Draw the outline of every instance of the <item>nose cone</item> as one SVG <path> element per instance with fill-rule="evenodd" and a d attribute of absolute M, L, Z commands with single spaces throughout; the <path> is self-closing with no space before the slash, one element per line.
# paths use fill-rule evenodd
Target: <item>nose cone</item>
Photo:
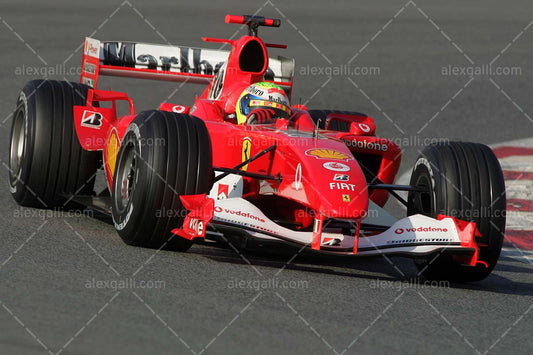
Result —
<path fill-rule="evenodd" d="M 357 220 L 365 217 L 368 209 L 368 192 L 366 180 L 360 166 L 345 145 L 341 142 L 325 140 L 317 140 L 310 146 L 291 147 L 295 155 L 293 162 L 287 160 L 286 165 L 289 170 L 284 175 L 284 184 L 286 188 L 282 190 L 282 193 L 307 205 L 314 210 L 327 217 L 342 219 Z"/>
<path fill-rule="evenodd" d="M 339 162 L 331 160 L 322 162 L 315 164 L 312 174 L 313 184 L 317 201 L 319 201 L 319 212 L 325 216 L 334 218 L 345 219 L 359 219 L 365 217 L 368 207 L 368 191 L 366 181 L 363 173 L 358 163 L 353 158 L 347 161 Z"/>

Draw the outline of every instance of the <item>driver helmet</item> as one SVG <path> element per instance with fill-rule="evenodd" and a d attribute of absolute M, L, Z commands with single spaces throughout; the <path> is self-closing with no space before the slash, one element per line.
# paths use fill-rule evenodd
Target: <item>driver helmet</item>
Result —
<path fill-rule="evenodd" d="M 291 115 L 291 110 L 289 106 L 289 100 L 283 89 L 279 86 L 273 83 L 267 82 L 258 82 L 247 87 L 242 93 L 237 101 L 236 112 L 237 123 L 242 124 L 246 123 L 247 117 L 251 112 L 257 109 L 269 109 L 275 111 L 275 118 L 287 118 Z"/>

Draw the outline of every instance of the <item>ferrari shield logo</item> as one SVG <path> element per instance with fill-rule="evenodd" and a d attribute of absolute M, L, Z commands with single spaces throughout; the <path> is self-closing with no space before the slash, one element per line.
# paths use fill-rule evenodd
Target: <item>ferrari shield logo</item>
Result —
<path fill-rule="evenodd" d="M 241 161 L 243 162 L 249 159 L 250 157 L 251 148 L 252 144 L 251 145 L 251 140 L 249 137 L 245 137 L 243 141 L 242 152 L 242 159 Z M 241 168 L 244 171 L 246 171 L 248 166 L 248 163 Z"/>
<path fill-rule="evenodd" d="M 343 201 L 344 202 L 350 202 L 351 200 L 349 195 L 345 194 L 342 195 Z"/>

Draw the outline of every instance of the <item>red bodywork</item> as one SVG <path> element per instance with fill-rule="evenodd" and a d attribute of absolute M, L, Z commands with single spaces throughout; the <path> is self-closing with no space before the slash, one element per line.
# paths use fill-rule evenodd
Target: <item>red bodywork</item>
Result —
<path fill-rule="evenodd" d="M 324 129 L 318 130 L 306 107 L 299 105 L 292 106 L 293 116 L 288 120 L 280 119 L 273 125 L 236 125 L 232 117 L 239 96 L 249 84 L 264 80 L 269 67 L 267 47 L 284 48 L 284 45 L 266 44 L 258 37 L 249 35 L 236 40 L 202 38 L 209 42 L 221 42 L 230 44 L 232 48 L 225 63 L 219 67 L 217 73 L 192 69 L 164 70 L 160 66 L 141 68 L 124 64 L 108 63 L 101 52 L 109 45 L 89 38 L 85 42 L 81 82 L 91 86 L 86 106 L 76 106 L 74 112 L 78 137 L 84 150 L 102 150 L 108 184 L 111 188 L 116 156 L 125 131 L 136 115 L 131 99 L 124 93 L 95 89 L 99 75 L 113 75 L 208 84 L 207 88 L 195 101 L 193 105 L 162 103 L 158 109 L 168 111 L 193 115 L 204 121 L 210 134 L 214 167 L 233 168 L 254 155 L 275 144 L 276 148 L 242 168 L 246 172 L 282 177 L 278 180 L 260 180 L 249 177 L 243 177 L 243 199 L 259 203 L 269 197 L 271 213 L 281 214 L 288 220 L 303 228 L 314 232 L 312 247 L 319 250 L 322 226 L 325 220 L 332 219 L 352 221 L 357 226 L 354 247 L 356 253 L 360 223 L 367 215 L 369 200 L 382 207 L 386 203 L 389 193 L 384 190 L 373 190 L 370 194 L 367 185 L 374 176 L 382 183 L 393 184 L 400 165 L 401 149 L 392 141 L 375 136 L 375 125 L 372 118 L 362 115 L 328 114 Z M 192 211 L 182 229 L 174 230 L 180 236 L 191 239 L 205 234 L 205 228 L 195 236 L 198 220 L 206 224 L 212 217 L 212 212 L 203 213 L 198 207 L 213 208 L 202 196 L 183 197 L 184 206 Z M 116 103 L 119 99 L 129 102 L 130 114 L 117 118 Z M 290 98 L 292 87 L 292 72 L 289 79 L 271 80 L 284 88 Z M 240 22 L 240 16 L 226 18 L 226 22 Z M 329 129 L 334 125 L 348 127 L 341 131 Z M 100 108 L 102 102 L 111 102 L 112 108 Z M 125 41 L 119 49 L 126 53 Z"/>

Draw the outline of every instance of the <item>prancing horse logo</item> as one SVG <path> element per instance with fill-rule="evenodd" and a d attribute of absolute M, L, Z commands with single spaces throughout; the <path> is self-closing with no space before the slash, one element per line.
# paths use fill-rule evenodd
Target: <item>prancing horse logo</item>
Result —
<path fill-rule="evenodd" d="M 243 139 L 242 154 L 242 159 L 241 161 L 243 162 L 249 159 L 252 145 L 250 137 L 246 137 Z M 248 164 L 247 164 L 242 167 L 243 172 L 244 171 L 246 171 L 248 166 Z"/>

